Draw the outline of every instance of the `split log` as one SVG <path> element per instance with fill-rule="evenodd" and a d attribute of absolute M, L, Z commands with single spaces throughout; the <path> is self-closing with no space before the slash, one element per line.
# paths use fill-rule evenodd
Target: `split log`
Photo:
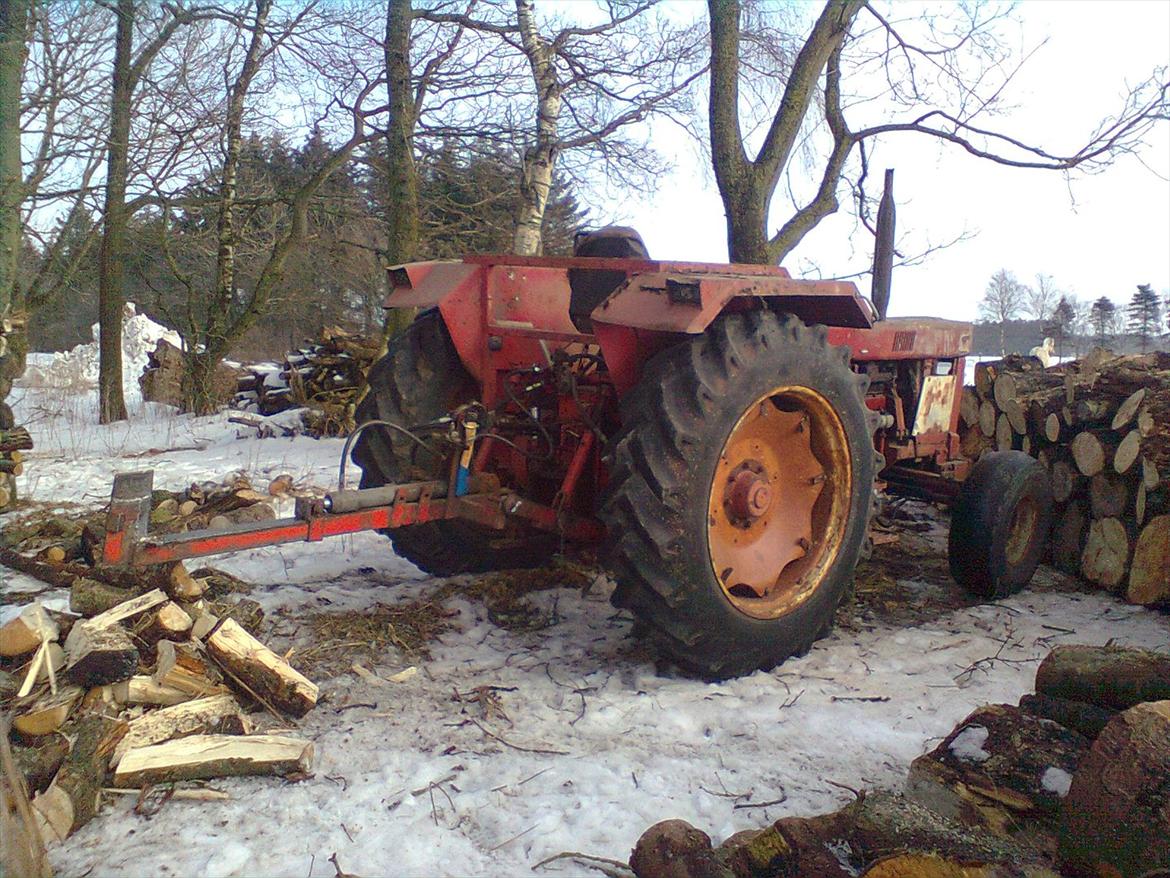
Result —
<path fill-rule="evenodd" d="M 319 688 L 231 619 L 226 619 L 206 640 L 208 654 L 233 678 L 240 682 L 263 700 L 295 717 L 303 716 L 316 705 Z"/>
<path fill-rule="evenodd" d="M 1026 694 L 1019 700 L 1019 707 L 1027 713 L 1050 720 L 1079 733 L 1090 741 L 1094 740 L 1107 723 L 1116 715 L 1117 711 L 1078 701 L 1037 694 Z"/>
<path fill-rule="evenodd" d="M 1136 542 L 1130 569 L 1126 598 L 1129 602 L 1149 606 L 1170 606 L 1170 515 L 1161 515 L 1151 519 L 1142 529 Z"/>
<path fill-rule="evenodd" d="M 147 644 L 154 644 L 161 640 L 185 640 L 192 629 L 192 618 L 175 603 L 171 601 L 167 601 L 154 611 L 137 633 Z"/>
<path fill-rule="evenodd" d="M 1098 583 L 1110 590 L 1118 589 L 1126 577 L 1130 556 L 1130 538 L 1123 523 L 1118 518 L 1105 518 L 1092 521 L 1089 527 L 1081 562 L 1081 571 L 1085 579 Z"/>
<path fill-rule="evenodd" d="M 1061 818 L 1059 830 L 1059 857 L 1065 874 L 1080 876 L 1151 876 L 1170 872 L 1170 831 L 1167 823 L 1170 806 L 1170 700 L 1137 705 L 1120 714 L 1102 731 L 1076 773 Z"/>
<path fill-rule="evenodd" d="M 175 601 L 192 602 L 199 600 L 203 597 L 205 590 L 205 584 L 193 578 L 182 562 L 178 561 L 160 568 L 155 575 L 155 582 Z"/>
<path fill-rule="evenodd" d="M 112 764 L 116 767 L 125 753 L 134 748 L 147 746 L 196 734 L 242 735 L 251 733 L 254 725 L 242 712 L 234 697 L 228 693 L 189 701 L 156 710 L 130 721 L 127 733 L 114 752 Z"/>
<path fill-rule="evenodd" d="M 111 626 L 145 612 L 167 601 L 167 595 L 160 589 L 154 589 L 124 602 L 82 623 L 78 627 L 84 626 L 92 630 L 97 630 Z"/>
<path fill-rule="evenodd" d="M 156 683 L 150 676 L 136 675 L 126 680 L 103 687 L 100 695 L 102 699 L 120 705 L 157 705 L 166 706 L 178 704 L 190 700 L 195 696 L 187 690 L 172 686 Z"/>
<path fill-rule="evenodd" d="M 52 641 L 57 639 L 59 632 L 58 627 L 38 602 L 24 607 L 20 614 L 0 627 L 0 656 L 14 657 L 26 654 L 37 649 L 44 640 Z"/>
<path fill-rule="evenodd" d="M 1115 475 L 1102 471 L 1091 478 L 1089 482 L 1090 508 L 1093 519 L 1118 518 L 1127 513 L 1131 503 L 1131 491 L 1126 481 Z"/>
<path fill-rule="evenodd" d="M 61 727 L 84 694 L 84 689 L 76 686 L 61 686 L 56 694 L 48 693 L 41 696 L 25 707 L 17 708 L 21 711 L 13 720 L 13 727 L 21 734 L 30 737 L 38 737 L 52 733 Z"/>
<path fill-rule="evenodd" d="M 295 738 L 270 735 L 239 736 L 209 735 L 197 735 L 159 744 L 131 749 L 121 757 L 113 778 L 114 787 L 139 787 L 147 784 L 243 775 L 305 775 L 311 770 L 314 750 L 312 742 Z"/>
<path fill-rule="evenodd" d="M 932 751 L 912 761 L 906 795 L 939 814 L 968 825 L 981 826 L 1002 837 L 1018 832 L 1026 819 L 1055 817 L 1080 759 L 1090 744 L 1083 735 L 1048 719 L 1038 717 L 1010 704 L 984 706 L 968 716 Z"/>
<path fill-rule="evenodd" d="M 1170 699 L 1170 655 L 1147 650 L 1112 646 L 1097 647 L 1081 645 L 1056 646 L 1042 662 L 1037 671 L 1035 688 L 1038 694 L 1087 703 L 1114 710 L 1124 710 L 1142 702 Z"/>
<path fill-rule="evenodd" d="M 41 828 L 46 835 L 61 841 L 90 821 L 97 813 L 101 788 L 104 782 L 111 756 L 117 744 L 126 733 L 128 727 L 125 722 L 99 715 L 83 717 L 72 731 L 73 746 L 61 769 L 46 791 L 33 799 L 33 806 L 42 819 Z"/>
<path fill-rule="evenodd" d="M 133 592 L 85 577 L 80 577 L 74 580 L 70 588 L 70 610 L 83 616 L 95 616 L 123 603 L 135 596 Z"/>
<path fill-rule="evenodd" d="M 177 643 L 170 641 L 159 641 L 156 670 L 151 678 L 155 684 L 180 690 L 193 697 L 201 697 L 229 692 L 222 684 L 222 676 L 214 666 L 207 662 L 192 644 Z"/>
<path fill-rule="evenodd" d="M 65 646 L 67 665 L 65 676 L 73 682 L 86 687 L 93 687 L 125 680 L 134 675 L 139 665 L 139 653 L 128 633 L 119 626 L 91 627 L 86 623 L 78 623 L 70 633 Z"/>

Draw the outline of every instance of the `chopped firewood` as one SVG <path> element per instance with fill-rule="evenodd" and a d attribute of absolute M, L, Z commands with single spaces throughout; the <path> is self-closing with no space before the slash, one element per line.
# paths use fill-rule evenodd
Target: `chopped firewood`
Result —
<path fill-rule="evenodd" d="M 159 641 L 156 670 L 152 676 L 154 683 L 187 692 L 191 696 L 198 697 L 223 693 L 229 691 L 221 683 L 222 677 L 216 668 L 210 664 L 198 653 L 193 645 L 177 643 L 169 641 Z"/>
<path fill-rule="evenodd" d="M 1126 593 L 1126 599 L 1132 603 L 1150 606 L 1170 606 L 1170 515 L 1162 515 L 1150 519 L 1142 529 L 1135 544 Z"/>
<path fill-rule="evenodd" d="M 57 775 L 46 791 L 33 799 L 33 806 L 43 820 L 41 827 L 47 836 L 62 841 L 96 815 L 99 802 L 99 792 L 104 782 L 110 759 L 116 746 L 128 729 L 127 722 L 98 715 L 90 715 L 81 719 L 73 731 L 73 747 Z"/>
<path fill-rule="evenodd" d="M 268 490 L 269 495 L 274 496 L 283 496 L 288 494 L 292 491 L 293 485 L 293 479 L 291 475 L 284 474 L 278 476 L 269 483 Z"/>
<path fill-rule="evenodd" d="M 982 826 L 999 835 L 1009 836 L 1023 828 L 1027 818 L 1055 817 L 1077 764 L 1089 745 L 1087 738 L 1052 721 L 1029 714 L 1012 705 L 988 705 L 967 716 L 934 750 L 914 760 L 909 773 L 907 795 L 941 815 L 966 824 Z"/>
<path fill-rule="evenodd" d="M 314 749 L 311 741 L 272 735 L 235 736 L 215 735 L 195 735 L 159 744 L 131 749 L 123 755 L 114 773 L 113 785 L 121 788 L 142 786 L 147 784 L 243 775 L 298 775 L 308 773 L 312 766 Z"/>
<path fill-rule="evenodd" d="M 208 654 L 235 679 L 245 686 L 254 695 L 295 717 L 301 717 L 315 706 L 319 688 L 231 619 L 226 619 L 207 639 Z"/>
<path fill-rule="evenodd" d="M 41 604 L 31 604 L 23 609 L 19 615 L 0 627 L 0 656 L 11 657 L 23 655 L 37 649 L 44 640 L 56 640 L 59 632 L 57 625 L 47 614 Z"/>
<path fill-rule="evenodd" d="M 156 580 L 173 600 L 187 602 L 194 602 L 202 598 L 205 590 L 204 584 L 198 580 L 194 579 L 180 560 L 159 569 L 156 575 Z"/>
<path fill-rule="evenodd" d="M 57 675 L 63 668 L 65 660 L 64 650 L 60 645 L 54 642 L 44 641 L 37 651 L 27 667 L 24 681 L 17 692 L 17 697 L 24 697 L 28 695 L 34 686 L 49 681 L 55 691 Z"/>
<path fill-rule="evenodd" d="M 133 592 L 86 577 L 79 577 L 73 581 L 70 591 L 70 610 L 84 616 L 96 616 L 137 596 Z"/>
<path fill-rule="evenodd" d="M 1059 835 L 1059 860 L 1069 874 L 1143 876 L 1161 875 L 1170 872 L 1170 833 L 1167 829 L 1167 780 L 1170 776 L 1170 700 L 1140 704 L 1119 714 L 1099 735 L 1074 777 L 1062 814 Z"/>
<path fill-rule="evenodd" d="M 111 626 L 151 609 L 167 601 L 167 595 L 160 589 L 154 589 L 146 593 L 126 601 L 90 619 L 76 627 L 84 626 L 92 630 L 96 630 Z"/>
<path fill-rule="evenodd" d="M 65 550 L 59 546 L 49 546 L 40 552 L 39 556 L 43 561 L 53 564 L 59 564 L 65 561 L 66 554 Z"/>
<path fill-rule="evenodd" d="M 93 628 L 86 623 L 76 624 L 67 639 L 65 649 L 67 662 L 66 675 L 72 682 L 88 687 L 99 686 L 128 679 L 137 671 L 140 655 L 128 633 L 118 625 Z"/>
<path fill-rule="evenodd" d="M 1112 646 L 1097 647 L 1080 645 L 1057 646 L 1040 664 L 1036 677 L 1036 693 L 1092 704 L 1109 709 L 1123 710 L 1142 702 L 1170 699 L 1170 655 L 1147 650 Z"/>
<path fill-rule="evenodd" d="M 168 601 L 160 606 L 149 618 L 146 624 L 138 631 L 138 635 L 145 641 L 152 644 L 162 640 L 185 640 L 192 628 L 192 618 L 174 602 Z"/>
<path fill-rule="evenodd" d="M 13 727 L 24 736 L 37 737 L 56 731 L 65 721 L 77 703 L 81 700 L 84 690 L 77 686 L 61 686 L 56 694 L 46 693 L 34 701 L 13 719 Z"/>
<path fill-rule="evenodd" d="M 132 748 L 147 746 L 196 734 L 244 735 L 252 732 L 254 725 L 242 712 L 234 697 L 228 693 L 188 701 L 153 711 L 131 721 L 126 735 L 115 750 L 113 762 L 116 766 L 124 754 Z"/>
<path fill-rule="evenodd" d="M 819 878 L 845 878 L 854 873 L 847 871 L 830 849 L 832 843 L 846 837 L 849 830 L 849 821 L 840 812 L 808 818 L 790 817 L 781 819 L 761 830 L 748 830 L 729 837 L 716 850 L 717 860 L 728 865 L 735 876 L 807 875 Z M 668 852 L 660 849 L 659 854 Z"/>
<path fill-rule="evenodd" d="M 173 705 L 189 700 L 195 696 L 189 691 L 176 687 L 157 683 L 148 675 L 135 675 L 128 679 L 101 688 L 101 696 L 103 700 L 108 700 L 120 705 L 142 704 L 147 705 Z"/>

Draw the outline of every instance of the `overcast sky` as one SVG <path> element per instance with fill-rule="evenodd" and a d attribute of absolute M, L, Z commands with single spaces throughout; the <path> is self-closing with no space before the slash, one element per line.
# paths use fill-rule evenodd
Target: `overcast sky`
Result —
<path fill-rule="evenodd" d="M 892 315 L 926 314 L 972 320 L 990 274 L 1003 267 L 1029 283 L 1038 271 L 1052 275 L 1060 287 L 1086 300 L 1106 295 L 1120 303 L 1127 303 L 1139 282 L 1164 293 L 1170 286 L 1170 124 L 1164 122 L 1142 156 L 1149 168 L 1128 156 L 1098 176 L 1073 178 L 1071 186 L 1059 172 L 1010 169 L 987 163 L 914 135 L 886 141 L 871 168 L 895 167 L 899 244 L 946 241 L 967 230 L 975 237 L 931 256 L 923 265 L 894 270 Z M 1049 39 L 1024 68 L 1006 98 L 1018 109 L 995 120 L 998 129 L 1032 138 L 1053 152 L 1075 149 L 1106 113 L 1116 111 L 1128 85 L 1145 79 L 1156 65 L 1170 65 L 1170 3 L 1165 0 L 1024 0 L 1019 9 L 1027 46 Z M 676 168 L 650 200 L 624 205 L 624 218 L 640 229 L 654 258 L 727 260 L 723 209 L 708 168 L 682 138 L 668 138 Z M 865 268 L 872 248 L 872 236 L 856 230 L 851 219 L 842 216 L 823 223 L 785 263 L 796 274 L 843 274 Z M 772 221 L 783 219 L 784 203 L 777 200 Z M 868 276 L 857 283 L 868 292 Z"/>

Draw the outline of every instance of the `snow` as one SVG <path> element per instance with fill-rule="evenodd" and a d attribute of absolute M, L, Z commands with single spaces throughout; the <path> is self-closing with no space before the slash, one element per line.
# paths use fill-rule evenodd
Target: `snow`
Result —
<path fill-rule="evenodd" d="M 1071 787 L 1072 777 L 1068 772 L 1058 767 L 1052 766 L 1047 768 L 1041 778 L 1041 784 L 1042 788 L 1062 798 L 1067 796 Z"/>
<path fill-rule="evenodd" d="M 1170 618 L 1097 594 L 1055 587 L 1056 574 L 1045 572 L 1042 583 L 1009 599 L 947 611 L 911 628 L 878 619 L 836 630 L 807 653 L 774 669 L 714 685 L 680 676 L 631 635 L 632 619 L 610 607 L 608 580 L 600 576 L 591 589 L 559 588 L 528 596 L 554 623 L 544 629 L 517 633 L 492 625 L 482 603 L 457 595 L 446 602 L 456 627 L 431 646 L 431 658 L 406 660 L 390 651 L 370 665 L 384 685 L 349 673 L 317 680 L 323 689 L 319 707 L 295 724 L 256 715 L 261 730 L 284 729 L 315 741 L 314 776 L 295 784 L 267 777 L 212 782 L 232 797 L 222 802 L 170 801 L 151 819 L 135 816 L 131 796 L 105 803 L 101 815 L 49 853 L 54 871 L 63 876 L 207 875 L 333 876 L 332 852 L 345 872 L 360 874 L 492 875 L 531 874 L 535 863 L 569 849 L 623 860 L 649 825 L 674 816 L 691 822 L 718 840 L 785 816 L 824 813 L 851 797 L 838 786 L 901 789 L 911 760 L 932 748 L 976 707 L 1011 701 L 1032 690 L 1036 664 L 1056 643 L 1115 643 L 1164 649 L 1170 641 Z M 21 494 L 48 506 L 96 508 L 106 500 L 114 472 L 154 468 L 156 486 L 173 489 L 240 470 L 260 486 L 283 472 L 292 475 L 299 489 L 320 492 L 334 485 L 341 439 L 255 438 L 255 430 L 230 424 L 225 414 L 194 419 L 162 406 L 140 405 L 128 424 L 95 426 L 95 395 L 26 385 L 15 394 L 17 417 L 29 424 L 37 443 L 19 480 Z M 305 611 L 344 612 L 429 596 L 442 584 L 393 554 L 386 538 L 368 532 L 312 544 L 264 548 L 213 559 L 213 563 L 252 582 L 271 625 L 264 638 L 280 650 L 310 646 L 298 620 Z M 478 687 L 495 687 L 501 712 L 489 714 L 466 696 Z M 0 567 L 5 592 L 39 589 L 35 581 Z M 976 729 L 970 727 L 953 744 L 969 754 L 983 751 Z M 579 865 L 560 860 L 538 871 L 550 875 L 583 874 Z M 388 679 L 411 665 L 419 670 L 397 683 Z"/>
<path fill-rule="evenodd" d="M 49 355 L 41 354 L 30 355 L 25 373 L 17 383 L 21 387 L 79 390 L 96 388 L 99 368 L 99 325 L 94 323 L 91 330 L 93 341 L 79 345 L 68 351 Z M 137 380 L 146 366 L 149 352 L 153 351 L 160 340 L 165 340 L 177 347 L 182 347 L 181 339 L 177 333 L 153 321 L 145 314 L 138 314 L 134 303 L 126 303 L 123 316 L 122 339 L 124 386 L 127 406 L 141 404 L 140 390 Z"/>
<path fill-rule="evenodd" d="M 988 741 L 989 732 L 984 726 L 972 725 L 963 729 L 952 741 L 949 748 L 956 758 L 965 761 L 980 763 L 990 758 L 990 753 L 983 749 L 983 745 Z"/>

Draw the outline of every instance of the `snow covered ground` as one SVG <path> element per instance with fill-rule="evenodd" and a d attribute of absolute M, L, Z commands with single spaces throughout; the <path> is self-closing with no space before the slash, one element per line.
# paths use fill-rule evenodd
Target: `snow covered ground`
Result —
<path fill-rule="evenodd" d="M 431 658 L 404 682 L 375 683 L 349 673 L 322 680 L 322 702 L 294 730 L 316 742 L 315 774 L 296 784 L 268 778 L 215 781 L 232 799 L 220 802 L 170 802 L 150 819 L 132 813 L 133 798 L 106 803 L 103 814 L 50 854 L 58 875 L 333 876 L 332 853 L 345 871 L 359 875 L 520 875 L 559 851 L 578 851 L 624 860 L 641 832 L 658 820 L 679 816 L 717 839 L 787 816 L 831 811 L 851 796 L 837 785 L 899 788 L 912 758 L 929 749 L 972 709 L 987 702 L 1013 701 L 1031 689 L 1037 661 L 1055 644 L 1067 642 L 1170 646 L 1170 618 L 1071 588 L 1058 574 L 1043 570 L 1033 588 L 1009 600 L 969 607 L 961 600 L 909 627 L 869 610 L 781 668 L 716 685 L 687 679 L 657 665 L 653 653 L 631 636 L 631 619 L 611 607 L 603 578 L 589 590 L 554 588 L 529 597 L 554 623 L 538 631 L 514 632 L 493 625 L 482 603 L 457 595 L 447 601 L 455 627 L 431 646 Z M 17 419 L 27 423 L 37 442 L 19 482 L 22 495 L 39 504 L 96 507 L 105 501 L 114 472 L 153 467 L 157 486 L 172 489 L 241 469 L 258 484 L 286 472 L 303 488 L 322 490 L 334 485 L 340 440 L 254 439 L 255 431 L 228 423 L 225 415 L 196 419 L 136 401 L 130 423 L 95 427 L 93 393 L 25 386 L 15 392 Z M 272 627 L 265 637 L 276 649 L 311 647 L 297 621 L 306 612 L 361 610 L 430 595 L 442 584 L 394 556 L 385 538 L 366 533 L 318 545 L 293 545 L 222 556 L 213 563 L 254 583 Z M 952 588 L 934 577 L 945 542 L 940 524 L 921 545 L 923 574 L 894 574 L 903 602 Z M 389 651 L 371 669 L 384 679 L 404 669 L 404 658 Z M 0 567 L 5 590 L 34 590 L 39 583 Z M 564 859 L 540 868 L 535 874 L 594 874 Z M 293 728 L 259 714 L 261 729 Z"/>

